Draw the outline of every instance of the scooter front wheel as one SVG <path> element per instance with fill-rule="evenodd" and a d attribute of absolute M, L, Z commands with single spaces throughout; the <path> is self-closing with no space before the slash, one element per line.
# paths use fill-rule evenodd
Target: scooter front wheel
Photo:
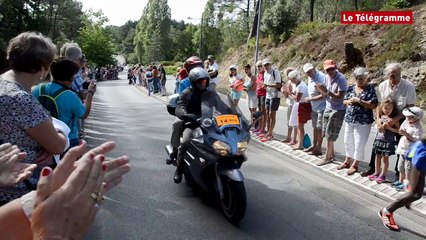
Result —
<path fill-rule="evenodd" d="M 222 211 L 229 222 L 236 224 L 244 217 L 246 210 L 246 194 L 245 189 L 244 182 L 240 182 L 234 181 L 228 178 L 229 177 L 222 176 L 223 196 L 222 200 L 220 198 Z"/>

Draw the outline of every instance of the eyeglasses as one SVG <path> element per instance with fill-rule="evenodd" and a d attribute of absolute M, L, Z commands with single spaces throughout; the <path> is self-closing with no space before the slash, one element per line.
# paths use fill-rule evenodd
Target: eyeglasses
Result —
<path fill-rule="evenodd" d="M 332 72 L 336 69 L 334 68 L 330 68 L 325 71 L 327 72 Z"/>

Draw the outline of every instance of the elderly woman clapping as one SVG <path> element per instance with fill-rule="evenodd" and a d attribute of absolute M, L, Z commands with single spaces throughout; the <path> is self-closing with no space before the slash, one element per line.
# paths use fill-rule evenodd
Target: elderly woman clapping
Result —
<path fill-rule="evenodd" d="M 311 104 L 305 100 L 309 97 L 308 88 L 305 82 L 301 79 L 301 75 L 299 71 L 295 70 L 288 74 L 288 77 L 295 86 L 293 92 L 287 90 L 288 97 L 294 100 L 294 102 L 298 103 L 297 122 L 297 136 L 299 140 L 298 142 L 298 146 L 295 145 L 293 148 L 295 150 L 303 150 L 303 140 L 305 133 L 304 129 L 304 125 L 311 119 Z M 297 140 L 293 138 L 293 142 L 297 142 Z"/>
<path fill-rule="evenodd" d="M 364 149 L 370 133 L 372 124 L 374 122 L 373 113 L 373 109 L 377 107 L 378 101 L 374 87 L 367 82 L 368 73 L 365 68 L 356 68 L 353 74 L 356 81 L 354 85 L 350 86 L 344 98 L 344 103 L 347 107 L 344 119 L 345 132 L 344 139 L 346 155 L 346 160 L 337 168 L 340 169 L 349 168 L 347 174 L 351 175 L 358 171 L 358 165 L 359 161 L 364 159 Z"/>

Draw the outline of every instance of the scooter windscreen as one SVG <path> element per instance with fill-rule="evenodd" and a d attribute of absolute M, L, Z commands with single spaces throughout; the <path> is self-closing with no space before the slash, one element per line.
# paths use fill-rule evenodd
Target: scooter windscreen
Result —
<path fill-rule="evenodd" d="M 207 91 L 202 97 L 202 109 L 201 124 L 205 127 L 212 125 L 214 121 L 218 127 L 228 126 L 230 125 L 239 126 L 243 128 L 247 128 L 247 120 L 242 113 L 238 106 L 234 105 L 231 98 L 228 96 L 223 95 L 221 96 L 213 91 Z"/>

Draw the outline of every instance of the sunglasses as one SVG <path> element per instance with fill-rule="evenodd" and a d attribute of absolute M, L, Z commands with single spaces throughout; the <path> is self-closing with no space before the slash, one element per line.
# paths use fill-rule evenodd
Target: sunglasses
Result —
<path fill-rule="evenodd" d="M 332 72 L 336 69 L 334 68 L 330 68 L 325 71 L 327 72 Z"/>

